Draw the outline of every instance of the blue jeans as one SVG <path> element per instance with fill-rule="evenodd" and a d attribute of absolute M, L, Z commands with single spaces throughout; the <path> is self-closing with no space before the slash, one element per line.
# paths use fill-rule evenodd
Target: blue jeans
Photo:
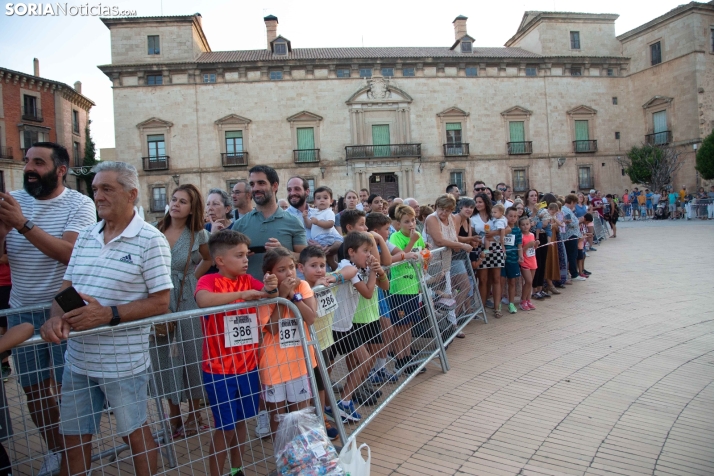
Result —
<path fill-rule="evenodd" d="M 570 239 L 564 242 L 567 257 L 568 267 L 572 278 L 578 277 L 579 273 L 577 265 L 578 247 L 578 239 Z"/>

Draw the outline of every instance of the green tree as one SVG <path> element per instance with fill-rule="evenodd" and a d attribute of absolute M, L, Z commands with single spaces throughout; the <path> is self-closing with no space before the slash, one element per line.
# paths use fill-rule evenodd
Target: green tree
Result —
<path fill-rule="evenodd" d="M 632 182 L 637 184 L 641 184 L 654 191 L 659 191 L 671 184 L 674 176 L 681 167 L 680 152 L 673 147 L 644 144 L 641 147 L 635 146 L 627 153 L 625 157 L 618 158 L 618 162 L 622 166 Z"/>
<path fill-rule="evenodd" d="M 92 187 L 92 182 L 95 175 L 91 170 L 97 163 L 96 156 L 96 146 L 91 136 L 90 129 L 91 120 L 88 120 L 85 129 L 85 142 L 84 155 L 82 165 L 83 169 L 82 172 L 87 172 L 82 174 L 82 178 L 86 185 L 88 194 L 90 198 L 94 199 Z"/>
<path fill-rule="evenodd" d="M 696 154 L 696 169 L 704 180 L 710 180 L 714 179 L 714 130 L 703 141 Z"/>

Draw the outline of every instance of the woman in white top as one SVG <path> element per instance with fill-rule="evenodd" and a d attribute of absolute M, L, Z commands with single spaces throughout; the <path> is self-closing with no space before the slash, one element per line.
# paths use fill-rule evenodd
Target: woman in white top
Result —
<path fill-rule="evenodd" d="M 485 256 L 477 272 L 479 284 L 479 292 L 483 303 L 485 303 L 488 296 L 489 285 L 492 286 L 494 309 L 494 316 L 498 318 L 502 317 L 501 308 L 501 269 L 505 264 L 505 255 L 499 243 L 494 240 L 490 240 L 489 249 L 485 251 Z M 490 239 L 497 235 L 499 232 L 493 230 L 493 220 L 491 216 L 491 201 L 486 194 L 478 194 L 474 199 L 476 206 L 476 210 L 471 219 L 471 223 L 475 233 Z M 489 231 L 485 232 L 488 224 Z"/>
<path fill-rule="evenodd" d="M 441 196 L 435 201 L 436 211 L 428 216 L 425 221 L 423 234 L 427 244 L 434 248 L 444 248 L 437 257 L 432 251 L 432 263 L 441 261 L 441 268 L 444 272 L 445 285 L 444 290 L 447 294 L 452 292 L 452 278 L 454 287 L 460 291 L 456 296 L 456 309 L 460 310 L 469 294 L 465 291 L 470 286 L 462 259 L 457 262 L 462 265 L 454 267 L 452 260 L 452 252 L 470 252 L 472 248 L 471 244 L 459 242 L 453 218 L 453 212 L 456 206 L 456 201 L 452 194 L 446 194 Z M 456 328 L 456 316 L 454 311 L 450 311 L 447 316 L 451 324 Z M 466 337 L 462 332 L 456 335 L 460 338 Z"/>

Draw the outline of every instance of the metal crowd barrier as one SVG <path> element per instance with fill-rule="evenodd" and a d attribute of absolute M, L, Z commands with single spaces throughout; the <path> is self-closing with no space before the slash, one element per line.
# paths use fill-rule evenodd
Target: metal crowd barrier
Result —
<path fill-rule="evenodd" d="M 392 291 L 407 290 L 411 295 L 376 291 L 371 299 L 360 303 L 356 313 L 341 297 L 356 291 L 349 282 L 314 289 L 319 315 L 307 334 L 298 308 L 286 299 L 277 298 L 163 315 L 121 325 L 70 333 L 70 340 L 96 339 L 101 335 L 116 338 L 116 346 L 125 346 L 126 331 L 142 332 L 148 376 L 147 390 L 136 398 L 138 405 L 146 405 L 148 427 L 159 451 L 147 450 L 142 454 L 133 454 L 128 443 L 118 435 L 117 418 L 125 408 L 104 406 L 102 402 L 92 401 L 91 416 L 100 423 L 91 444 L 92 474 L 135 474 L 135 458 L 156 456 L 156 474 L 211 474 L 211 465 L 218 465 L 211 448 L 226 448 L 227 459 L 219 474 L 226 474 L 239 458 L 245 474 L 269 474 L 276 469 L 272 439 L 278 422 L 258 435 L 260 416 L 252 414 L 236 427 L 245 433 L 245 443 L 237 446 L 230 432 L 216 431 L 211 398 L 205 379 L 203 323 L 215 318 L 230 326 L 231 333 L 211 336 L 236 345 L 260 344 L 259 382 L 241 394 L 243 407 L 250 408 L 257 400 L 261 411 L 268 409 L 270 417 L 309 405 L 315 407 L 320 419 L 326 405 L 343 445 L 355 437 L 437 356 L 443 372 L 449 371 L 446 348 L 472 319 L 486 319 L 468 254 L 439 249 L 433 250 L 427 260 L 401 262 L 387 268 Z M 13 472 L 35 476 L 49 451 L 46 442 L 48 432 L 55 429 L 42 414 L 32 420 L 20 381 L 32 373 L 19 374 L 16 360 L 13 373 L 5 385 L 6 405 L 0 404 L 0 442 L 3 428 L 8 430 L 3 443 L 8 450 Z M 55 397 L 64 399 L 62 426 L 74 408 L 70 392 L 51 377 L 50 394 L 43 397 L 45 407 Z M 36 358 L 50 345 L 36 335 L 12 351 L 15 357 L 29 351 Z M 268 320 L 277 305 L 277 316 L 290 325 L 275 327 L 279 336 L 288 335 L 284 343 L 272 333 L 268 337 L 259 324 Z M 49 304 L 1 311 L 5 315 L 34 312 L 41 321 Z M 274 402 L 282 386 L 263 386 L 278 381 L 292 381 L 286 400 Z M 344 419 L 339 407 L 351 400 L 359 417 Z M 366 323 L 359 317 L 369 305 L 377 319 Z M 324 402 L 319 395 L 315 368 L 325 390 Z M 159 331 L 165 323 L 175 323 L 168 336 Z M 62 371 L 63 362 L 51 362 L 48 369 Z M 333 332 L 334 328 L 350 324 L 349 332 Z M 120 378 L 127 385 L 135 381 L 135 375 Z M 60 435 L 61 446 L 66 446 L 66 440 Z"/>
<path fill-rule="evenodd" d="M 255 435 L 256 416 L 245 419 L 247 436 L 239 451 L 232 441 L 220 441 L 232 436 L 223 430 L 213 437 L 215 423 L 201 368 L 202 362 L 203 332 L 189 334 L 185 329 L 194 328 L 197 320 L 217 318 L 230 325 L 235 337 L 232 343 L 262 342 L 256 323 L 268 318 L 277 304 L 278 318 L 287 317 L 276 331 L 285 331 L 289 338 L 280 340 L 280 348 L 301 347 L 301 355 L 291 360 L 279 357 L 274 347 L 264 347 L 263 356 L 276 365 L 264 365 L 262 370 L 280 379 L 304 381 L 306 394 L 301 395 L 291 407 L 315 406 L 318 417 L 322 418 L 321 405 L 314 402 L 316 383 L 312 355 L 320 355 L 316 341 L 309 339 L 302 322 L 302 317 L 294 304 L 282 298 L 270 299 L 163 315 L 115 326 L 70 333 L 70 340 L 95 339 L 100 335 L 115 337 L 120 354 L 125 347 L 126 331 L 142 331 L 149 368 L 146 392 L 136 396 L 134 405 L 146 405 L 148 427 L 159 451 L 148 450 L 143 454 L 132 454 L 130 447 L 117 433 L 117 416 L 127 409 L 130 416 L 140 407 L 111 407 L 90 399 L 91 409 L 87 414 L 99 423 L 91 444 L 92 474 L 136 474 L 134 459 L 143 457 L 156 460 L 156 474 L 210 474 L 210 466 L 215 460 L 210 451 L 212 440 L 228 448 L 229 460 L 242 456 L 241 466 L 246 474 L 267 474 L 276 469 L 272 443 Z M 0 440 L 9 454 L 13 474 L 37 475 L 48 451 L 47 435 L 56 428 L 40 413 L 33 422 L 20 381 L 32 376 L 32 372 L 18 373 L 17 361 L 13 361 L 14 372 L 4 385 L 5 405 L 0 401 L 0 426 L 7 434 L 0 433 Z M 54 377 L 50 377 L 52 399 L 61 398 L 61 414 L 66 415 L 80 409 L 81 405 L 71 406 L 72 395 L 64 381 L 64 393 Z M 37 335 L 12 350 L 14 358 L 21 354 L 39 357 L 49 344 Z M 268 392 L 251 384 L 248 393 L 243 387 L 243 403 L 265 399 Z M 162 339 L 154 334 L 155 326 L 169 322 L 177 323 L 169 338 Z M 22 312 L 44 313 L 48 304 L 0 311 L 9 316 Z M 286 412 L 289 404 L 285 401 L 267 403 L 272 415 Z M 182 420 L 171 419 L 169 402 L 172 398 L 179 403 Z M 136 384 L 137 376 L 131 375 L 117 379 L 124 385 Z M 228 474 L 236 462 L 227 460 L 221 474 Z M 48 370 L 62 370 L 63 363 L 52 362 Z M 62 425 L 81 422 L 63 417 Z M 199 361 L 188 361 L 186 355 L 199 355 Z M 202 396 L 190 408 L 187 399 Z M 42 407 L 50 407 L 51 399 L 47 395 Z M 305 354 L 307 358 L 306 373 L 300 373 L 300 366 L 305 367 Z M 60 434 L 61 445 L 66 447 L 66 438 Z M 171 426 L 179 421 L 183 422 L 184 432 L 179 425 Z M 108 400 L 115 400 L 117 396 L 114 392 Z M 225 333 L 217 338 L 229 339 Z M 220 383 L 212 385 L 220 390 Z"/>

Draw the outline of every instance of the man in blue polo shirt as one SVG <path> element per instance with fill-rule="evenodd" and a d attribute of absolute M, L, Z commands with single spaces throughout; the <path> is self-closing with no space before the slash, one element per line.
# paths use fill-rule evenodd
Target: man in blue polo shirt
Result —
<path fill-rule="evenodd" d="M 251 248 L 264 246 L 266 249 L 284 247 L 298 255 L 307 245 L 307 241 L 304 226 L 294 217 L 278 206 L 276 196 L 279 185 L 279 178 L 277 172 L 269 166 L 259 165 L 249 169 L 249 181 L 255 206 L 254 210 L 241 218 L 233 224 L 232 229 L 241 232 L 251 239 Z M 263 279 L 262 266 L 264 252 L 255 252 L 249 258 L 249 265 L 248 274 L 257 279 Z"/>

